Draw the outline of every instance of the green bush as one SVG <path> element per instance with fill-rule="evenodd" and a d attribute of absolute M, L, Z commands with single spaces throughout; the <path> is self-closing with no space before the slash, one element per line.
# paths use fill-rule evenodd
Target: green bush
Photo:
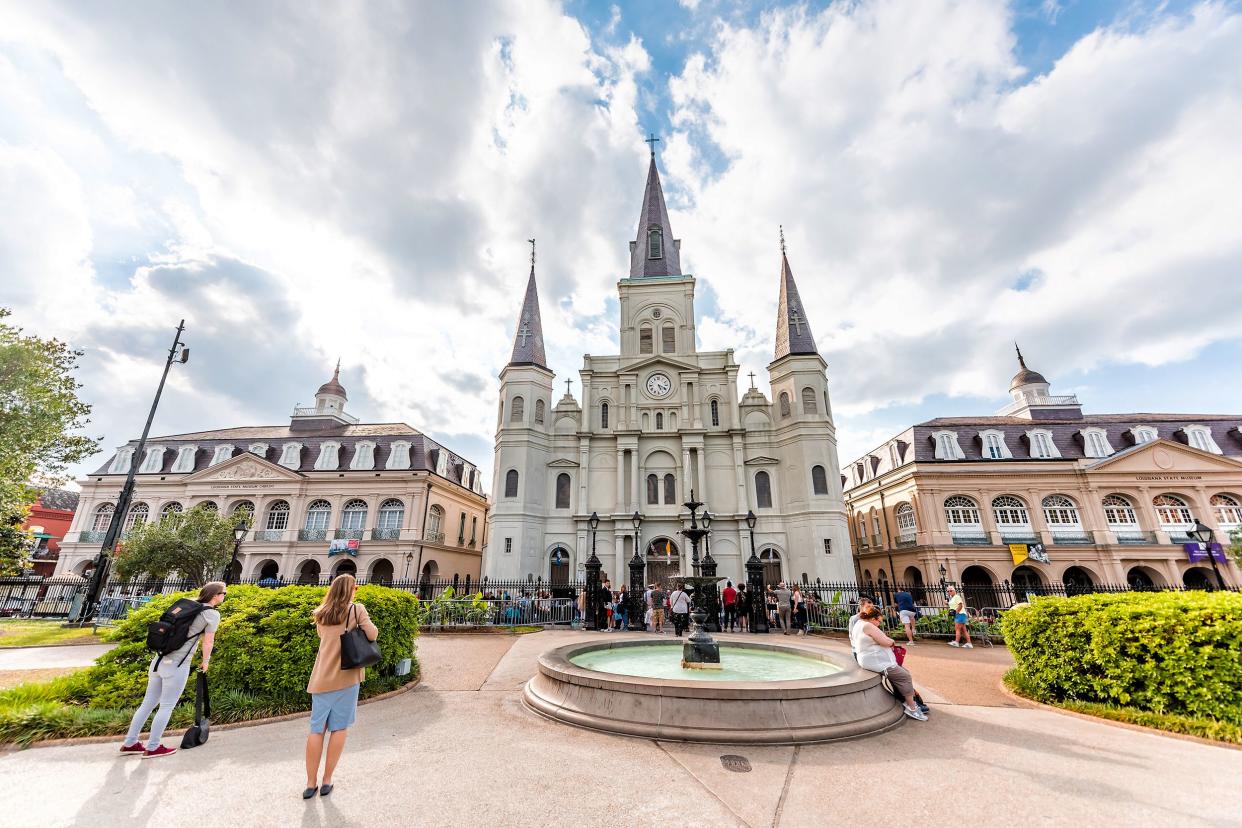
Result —
<path fill-rule="evenodd" d="M 324 587 L 292 586 L 278 589 L 233 585 L 221 607 L 210 671 L 214 722 L 239 721 L 307 710 L 311 699 L 305 690 L 320 642 L 310 615 L 326 591 Z M 177 599 L 194 593 L 160 596 L 129 615 L 112 633 L 111 640 L 119 645 L 86 670 L 42 684 L 20 686 L 0 693 L 0 741 L 25 743 L 43 738 L 123 732 L 130 716 L 145 692 L 147 668 L 153 655 L 145 647 L 146 627 Z M 408 677 L 395 677 L 396 662 L 414 656 L 414 644 L 418 631 L 419 603 L 413 595 L 397 590 L 370 585 L 359 587 L 357 600 L 365 606 L 378 629 L 383 661 L 369 670 L 361 692 L 364 697 L 395 689 L 417 676 L 417 665 Z M 184 726 L 190 722 L 194 682 L 189 681 L 170 727 Z"/>
<path fill-rule="evenodd" d="M 1056 702 L 1071 701 L 1125 706 L 1154 713 L 1205 718 L 1242 725 L 1242 595 L 1235 592 L 1193 592 L 1094 594 L 1068 598 L 1039 598 L 1028 606 L 1015 607 L 1004 614 L 1002 624 L 1006 640 L 1016 662 L 1022 687 L 1035 698 Z"/>

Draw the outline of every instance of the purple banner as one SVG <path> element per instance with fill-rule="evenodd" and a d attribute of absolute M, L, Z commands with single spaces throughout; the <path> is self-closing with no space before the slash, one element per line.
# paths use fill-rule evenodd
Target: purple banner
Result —
<path fill-rule="evenodd" d="M 1226 563 L 1227 559 L 1221 543 L 1213 543 L 1209 545 L 1195 542 L 1184 544 L 1184 548 L 1188 556 L 1188 560 L 1193 563 L 1207 561 L 1209 557 L 1209 547 L 1211 556 L 1219 563 Z"/>

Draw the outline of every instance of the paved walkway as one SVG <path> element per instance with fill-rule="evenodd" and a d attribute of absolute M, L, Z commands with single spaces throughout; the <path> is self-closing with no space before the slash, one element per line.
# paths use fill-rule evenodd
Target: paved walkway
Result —
<path fill-rule="evenodd" d="M 115 644 L 86 644 L 80 645 L 10 648 L 0 649 L 0 671 L 82 667 L 92 665 L 97 658 L 115 647 Z"/>
<path fill-rule="evenodd" d="M 1242 751 L 1138 732 L 1015 704 L 992 684 L 1006 666 L 1005 650 L 958 652 L 934 643 L 914 647 L 909 665 L 935 707 L 929 723 L 912 722 L 871 739 L 796 748 L 699 746 L 606 736 L 543 720 L 522 708 L 518 692 L 544 649 L 601 635 L 561 631 L 519 636 L 428 636 L 419 640 L 424 683 L 411 693 L 361 708 L 330 798 L 300 801 L 305 720 L 215 733 L 207 746 L 158 762 L 118 757 L 113 744 L 39 748 L 0 756 L 0 801 L 30 825 L 202 825 L 204 808 L 237 825 L 620 826 L 822 826 L 858 822 L 975 825 L 1242 825 Z M 719 759 L 725 753 L 743 753 L 753 768 L 748 774 L 727 771 Z M 845 641 L 801 640 L 839 652 L 847 651 Z"/>

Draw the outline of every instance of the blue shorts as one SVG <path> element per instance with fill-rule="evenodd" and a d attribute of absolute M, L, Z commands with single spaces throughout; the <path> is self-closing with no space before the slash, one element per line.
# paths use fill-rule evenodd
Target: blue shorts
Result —
<path fill-rule="evenodd" d="M 313 693 L 310 721 L 310 733 L 334 732 L 346 729 L 355 722 L 360 685 L 356 683 L 340 690 L 322 693 Z"/>
<path fill-rule="evenodd" d="M 955 617 L 955 624 L 966 624 L 968 621 L 968 615 L 965 613 L 957 613 Z"/>

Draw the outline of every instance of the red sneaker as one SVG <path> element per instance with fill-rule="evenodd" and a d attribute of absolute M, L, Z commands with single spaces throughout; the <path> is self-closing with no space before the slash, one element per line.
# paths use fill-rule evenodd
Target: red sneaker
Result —
<path fill-rule="evenodd" d="M 120 754 L 131 755 L 140 755 L 145 753 L 145 749 L 140 742 L 132 745 L 123 745 L 120 749 Z"/>
<path fill-rule="evenodd" d="M 177 748 L 170 748 L 161 744 L 155 750 L 148 750 L 143 753 L 143 758 L 154 758 L 158 757 L 169 756 L 177 752 Z"/>

